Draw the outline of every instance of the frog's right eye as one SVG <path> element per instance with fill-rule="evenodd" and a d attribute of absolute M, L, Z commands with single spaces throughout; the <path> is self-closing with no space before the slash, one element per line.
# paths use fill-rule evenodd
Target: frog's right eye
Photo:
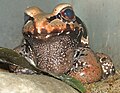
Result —
<path fill-rule="evenodd" d="M 30 20 L 32 20 L 33 22 L 34 18 L 30 16 L 25 13 L 24 14 L 24 24 L 25 24 Z"/>
<path fill-rule="evenodd" d="M 35 27 L 34 22 L 34 18 L 30 16 L 25 13 L 24 16 L 24 23 L 23 30 L 23 34 L 26 35 L 34 34 Z"/>

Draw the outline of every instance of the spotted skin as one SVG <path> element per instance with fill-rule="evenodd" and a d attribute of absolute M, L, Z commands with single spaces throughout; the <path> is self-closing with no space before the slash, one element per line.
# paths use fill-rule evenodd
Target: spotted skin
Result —
<path fill-rule="evenodd" d="M 57 6 L 56 6 L 52 13 L 46 13 L 37 7 L 30 7 L 25 10 L 25 23 L 23 27 L 23 34 L 24 38 L 21 45 L 15 48 L 14 50 L 26 58 L 30 63 L 39 68 L 45 71 L 50 72 L 57 74 L 62 74 L 68 72 L 71 67 L 72 67 L 74 58 L 74 50 L 78 47 L 87 47 L 89 42 L 88 41 L 87 31 L 83 23 L 75 14 L 70 4 L 61 4 Z"/>
<path fill-rule="evenodd" d="M 59 4 L 59 5 L 55 7 L 53 11 L 50 13 L 46 13 L 39 8 L 37 7 L 30 7 L 25 10 L 25 13 L 24 24 L 22 32 L 24 37 L 22 42 L 19 46 L 14 49 L 16 52 L 20 54 L 27 59 L 30 64 L 47 72 L 53 73 L 59 75 L 63 74 L 67 74 L 76 78 L 84 83 L 91 83 L 100 80 L 104 71 L 101 69 L 103 68 L 100 63 L 97 59 L 96 55 L 89 47 L 89 42 L 86 28 L 84 24 L 75 14 L 71 5 L 69 4 Z M 36 71 L 32 71 L 28 69 L 24 68 L 17 66 L 19 67 L 10 66 L 10 68 L 13 72 L 18 73 L 36 74 L 37 72 Z"/>
<path fill-rule="evenodd" d="M 112 62 L 111 58 L 107 55 L 103 53 L 96 53 L 97 56 L 102 67 L 103 72 L 102 77 L 104 79 L 105 79 L 110 75 L 114 75 L 115 73 L 115 68 L 113 63 Z"/>
<path fill-rule="evenodd" d="M 70 76 L 74 77 L 79 80 L 83 83 L 91 83 L 97 81 L 99 81 L 101 79 L 102 75 L 102 69 L 100 64 L 99 61 L 98 61 L 96 56 L 94 52 L 89 48 L 79 48 L 79 50 L 82 50 L 81 55 L 78 56 L 78 58 L 75 58 L 78 60 L 75 60 L 75 63 L 73 68 L 75 69 L 72 69 L 69 73 Z"/>

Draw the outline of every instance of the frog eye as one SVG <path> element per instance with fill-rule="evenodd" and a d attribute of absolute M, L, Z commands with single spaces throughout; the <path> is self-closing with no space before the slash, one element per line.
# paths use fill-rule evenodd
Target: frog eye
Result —
<path fill-rule="evenodd" d="M 30 16 L 25 13 L 24 14 L 24 24 L 25 24 L 30 20 L 32 20 L 33 22 L 34 18 Z"/>
<path fill-rule="evenodd" d="M 68 9 L 63 9 L 61 12 L 62 17 L 65 19 L 70 21 L 74 19 L 75 17 L 74 11 L 70 8 L 66 8 Z"/>
<path fill-rule="evenodd" d="M 35 27 L 34 24 L 34 18 L 30 16 L 25 13 L 24 16 L 24 23 L 23 30 L 24 36 L 26 34 L 27 35 L 34 34 Z"/>

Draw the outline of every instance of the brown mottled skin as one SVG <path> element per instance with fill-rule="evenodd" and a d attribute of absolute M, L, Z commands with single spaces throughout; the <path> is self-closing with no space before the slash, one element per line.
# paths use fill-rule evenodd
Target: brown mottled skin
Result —
<path fill-rule="evenodd" d="M 76 17 L 72 9 L 71 5 L 67 4 L 60 4 L 54 9 L 52 13 L 45 13 L 37 7 L 31 7 L 26 9 L 25 12 L 25 24 L 23 27 L 23 34 L 24 38 L 22 44 L 16 48 L 15 47 L 15 51 L 16 51 L 26 57 L 27 57 L 28 60 L 31 59 L 34 61 L 35 65 L 36 66 L 46 71 L 49 71 L 53 73 L 58 74 L 66 73 L 72 67 L 74 60 L 74 53 L 78 46 L 86 46 L 88 45 L 88 38 L 85 26 L 84 25 L 80 19 Z M 72 16 L 69 18 L 62 13 L 67 9 L 69 9 L 68 12 L 70 11 Z M 87 43 L 83 44 L 85 40 Z"/>
<path fill-rule="evenodd" d="M 61 74 L 65 73 L 69 73 L 69 75 L 74 77 L 80 80 L 84 83 L 89 83 L 100 80 L 102 76 L 102 68 L 100 64 L 97 59 L 95 54 L 89 47 L 88 37 L 85 25 L 84 24 L 75 14 L 70 4 L 58 4 L 60 5 L 56 6 L 52 13 L 46 13 L 37 7 L 30 7 L 25 10 L 25 22 L 23 28 L 23 35 L 24 37 L 22 43 L 17 47 L 14 50 L 23 56 L 33 65 L 45 71 L 60 75 Z M 86 62 L 84 66 L 82 62 Z M 23 71 L 19 69 L 19 71 L 21 71 L 22 72 Z M 79 66 L 74 66 L 77 65 Z"/>
<path fill-rule="evenodd" d="M 79 55 L 79 60 L 76 60 L 76 64 L 75 65 L 77 64 L 78 66 L 75 70 L 71 71 L 70 71 L 69 75 L 76 78 L 77 79 L 84 83 L 91 83 L 97 81 L 101 79 L 102 72 L 100 64 L 96 58 L 97 58 L 95 54 L 91 49 L 87 48 L 82 48 L 83 53 L 82 53 L 80 57 Z"/>

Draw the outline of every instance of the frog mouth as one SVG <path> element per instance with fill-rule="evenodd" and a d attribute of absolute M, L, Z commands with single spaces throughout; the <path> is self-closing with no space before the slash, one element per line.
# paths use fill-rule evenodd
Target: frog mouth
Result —
<path fill-rule="evenodd" d="M 46 20 L 40 23 L 42 24 L 38 25 L 35 26 L 37 30 L 36 30 L 38 34 L 48 34 L 53 33 L 51 34 L 56 33 L 60 34 L 67 31 L 67 34 L 70 33 L 68 31 L 70 30 L 74 31 L 75 29 L 75 25 L 73 21 L 69 22 L 63 18 L 61 18 L 57 16 L 53 16 L 49 18 L 46 18 Z"/>
<path fill-rule="evenodd" d="M 78 41 L 79 39 L 81 43 L 82 42 L 86 44 L 88 43 L 87 30 L 84 28 L 86 28 L 84 24 L 75 14 L 72 7 L 71 6 L 71 5 L 66 4 L 62 5 L 64 4 L 57 6 L 52 13 L 46 13 L 42 11 L 42 10 L 37 7 L 33 7 L 26 9 L 25 16 L 25 23 L 23 27 L 23 33 L 25 37 L 29 38 L 34 37 L 32 38 L 43 39 L 47 39 L 53 36 L 58 36 L 62 34 L 63 35 L 68 35 L 72 37 L 77 38 Z"/>

